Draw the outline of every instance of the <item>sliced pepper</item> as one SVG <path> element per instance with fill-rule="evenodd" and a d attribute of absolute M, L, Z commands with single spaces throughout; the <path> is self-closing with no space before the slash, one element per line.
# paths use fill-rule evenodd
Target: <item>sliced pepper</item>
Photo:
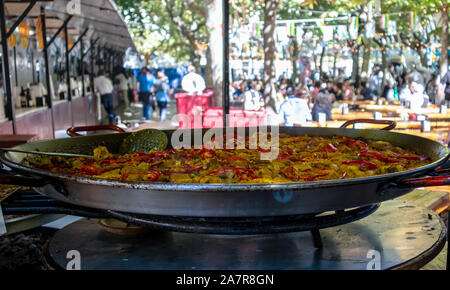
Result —
<path fill-rule="evenodd" d="M 367 161 L 359 160 L 354 160 L 350 161 L 345 161 L 340 163 L 343 164 L 349 165 L 354 164 L 359 164 L 361 168 L 373 169 L 377 169 L 378 167 L 375 163 Z"/>

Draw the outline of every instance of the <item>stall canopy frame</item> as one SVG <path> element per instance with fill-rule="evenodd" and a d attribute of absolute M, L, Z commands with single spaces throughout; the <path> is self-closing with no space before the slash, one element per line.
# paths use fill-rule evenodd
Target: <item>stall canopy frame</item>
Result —
<path fill-rule="evenodd" d="M 66 40 L 66 56 L 70 53 L 77 43 L 81 43 L 80 47 L 83 48 L 83 38 L 88 34 L 89 28 L 93 28 L 93 32 L 90 36 L 90 43 L 91 47 L 84 53 L 82 48 L 80 55 L 82 59 L 91 51 L 93 44 L 104 48 L 107 44 L 119 51 L 124 51 L 130 47 L 134 50 L 136 50 L 132 37 L 125 23 L 113 1 L 109 0 L 80 0 L 80 14 L 72 14 L 67 11 L 58 10 L 51 6 L 53 1 L 39 1 L 35 0 L 23 1 L 0 0 L 0 14 L 1 18 L 0 23 L 2 51 L 8 51 L 8 42 L 2 40 L 8 38 L 27 16 L 30 20 L 31 26 L 35 25 L 38 18 L 41 17 L 43 28 L 43 38 L 47 40 L 47 35 L 52 35 L 50 41 L 44 41 L 44 58 L 46 74 L 48 95 L 47 104 L 51 110 L 53 133 L 55 128 L 54 121 L 52 99 L 50 95 L 50 82 L 48 58 L 48 48 L 53 42 L 63 29 L 67 40 L 69 35 L 79 37 L 69 51 Z M 5 81 L 5 90 L 7 103 L 6 110 L 6 116 L 12 123 L 13 135 L 17 132 L 14 108 L 14 103 L 12 99 L 12 90 L 10 66 L 9 62 L 8 53 L 2 53 L 3 58 Z M 82 24 L 74 27 L 67 26 L 71 20 Z M 82 72 L 82 79 L 83 97 L 85 92 L 84 75 Z M 7 30 L 6 22 L 8 20 L 12 21 L 11 29 Z M 66 65 L 69 87 L 70 81 L 69 66 Z M 111 26 L 114 26 L 114 32 L 111 32 Z M 71 101 L 70 95 L 67 101 Z M 101 45 L 99 42 L 100 38 L 102 41 Z M 68 63 L 68 56 L 65 61 Z M 91 74 L 91 81 L 93 77 Z"/>

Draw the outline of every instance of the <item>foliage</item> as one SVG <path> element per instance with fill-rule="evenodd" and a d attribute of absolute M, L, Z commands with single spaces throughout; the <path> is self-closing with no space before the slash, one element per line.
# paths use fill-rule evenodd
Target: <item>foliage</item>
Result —
<path fill-rule="evenodd" d="M 116 0 L 116 3 L 126 22 L 127 22 L 135 40 L 139 51 L 150 54 L 169 54 L 179 60 L 189 60 L 193 62 L 198 62 L 198 56 L 196 52 L 196 43 L 204 43 L 207 38 L 207 31 L 205 25 L 205 15 L 204 5 L 207 0 L 191 0 L 187 1 L 179 0 L 154 0 L 150 1 L 140 0 Z"/>

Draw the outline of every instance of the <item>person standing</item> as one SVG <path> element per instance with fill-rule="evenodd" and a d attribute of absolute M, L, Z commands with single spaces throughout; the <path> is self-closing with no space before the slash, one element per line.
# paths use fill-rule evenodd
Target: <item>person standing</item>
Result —
<path fill-rule="evenodd" d="M 150 120 L 152 111 L 152 107 L 154 106 L 154 102 L 152 93 L 152 89 L 154 85 L 155 79 L 147 67 L 144 67 L 138 76 L 137 81 L 137 85 L 139 93 L 139 99 L 143 104 L 143 118 L 146 120 Z"/>
<path fill-rule="evenodd" d="M 386 100 L 390 102 L 395 100 L 395 91 L 394 91 L 397 87 L 397 80 L 396 82 L 397 75 L 395 71 L 395 68 L 393 64 L 388 65 L 388 70 L 386 74 L 384 91 L 382 96 L 386 98 Z"/>
<path fill-rule="evenodd" d="M 109 122 L 109 124 L 113 124 L 113 121 L 115 117 L 114 111 L 113 100 L 113 94 L 112 94 L 114 89 L 112 81 L 107 77 L 105 75 L 104 71 L 101 71 L 98 75 L 94 80 L 94 89 L 99 92 L 101 100 L 101 102 L 105 109 L 108 114 Z"/>
<path fill-rule="evenodd" d="M 159 71 L 157 75 L 158 78 L 155 82 L 155 86 L 157 105 L 160 110 L 160 121 L 163 122 L 166 120 L 167 104 L 169 100 L 169 89 L 170 91 L 169 81 L 167 77 L 163 71 Z"/>
<path fill-rule="evenodd" d="M 122 96 L 124 100 L 125 108 L 126 109 L 130 108 L 129 107 L 128 84 L 128 80 L 126 76 L 124 71 L 123 71 L 118 75 L 117 74 L 116 78 L 119 82 L 119 85 Z"/>
<path fill-rule="evenodd" d="M 192 65 L 191 64 L 188 68 L 188 74 L 187 74 L 183 77 L 181 85 L 183 90 L 187 92 L 191 95 L 196 94 L 200 94 L 204 91 L 206 87 L 205 82 L 202 76 L 196 73 L 196 68 Z"/>
<path fill-rule="evenodd" d="M 370 92 L 370 96 L 372 100 L 375 100 L 379 95 L 381 88 L 382 77 L 383 73 L 378 65 L 375 65 L 373 68 L 372 73 L 369 78 L 368 83 L 368 88 Z"/>
<path fill-rule="evenodd" d="M 330 95 L 326 89 L 323 89 L 318 92 L 314 105 L 312 109 L 312 116 L 314 121 L 318 121 L 319 119 L 319 113 L 325 113 L 326 115 L 326 120 L 328 121 L 332 120 L 332 116 L 331 112 L 332 108 L 332 99 Z"/>
<path fill-rule="evenodd" d="M 448 72 L 444 75 L 440 81 L 441 85 L 444 87 L 444 91 L 445 101 L 450 101 L 450 71 L 446 71 Z"/>
<path fill-rule="evenodd" d="M 137 85 L 137 81 L 133 71 L 131 70 L 129 70 L 127 75 L 128 85 L 128 94 L 130 102 L 132 103 L 137 101 L 136 92 Z"/>
<path fill-rule="evenodd" d="M 299 97 L 296 96 L 293 86 L 289 85 L 286 90 L 287 99 L 281 104 L 280 109 L 280 114 L 284 120 L 284 125 L 287 126 L 302 125 L 306 125 L 306 122 L 312 120 L 312 116 L 306 100 L 303 95 L 299 94 Z"/>
<path fill-rule="evenodd" d="M 244 97 L 244 110 L 260 110 L 261 106 L 261 97 L 258 91 L 256 91 L 256 85 L 255 81 L 249 81 L 248 86 L 248 90 L 245 92 Z"/>

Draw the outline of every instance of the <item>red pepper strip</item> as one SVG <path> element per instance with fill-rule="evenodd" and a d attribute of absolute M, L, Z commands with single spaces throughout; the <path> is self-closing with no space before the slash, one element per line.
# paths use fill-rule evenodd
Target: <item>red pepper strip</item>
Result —
<path fill-rule="evenodd" d="M 305 160 L 303 159 L 291 157 L 292 158 L 289 158 L 287 159 L 293 162 L 305 162 Z"/>
<path fill-rule="evenodd" d="M 395 158 L 397 158 L 409 160 L 414 160 L 423 161 L 428 160 L 428 157 L 418 156 L 395 156 Z"/>
<path fill-rule="evenodd" d="M 89 175 L 98 175 L 104 172 L 104 170 L 103 169 L 88 165 L 84 165 L 81 167 L 81 171 Z"/>
<path fill-rule="evenodd" d="M 263 152 L 266 153 L 271 151 L 271 149 L 264 149 L 258 145 L 258 150 L 259 152 Z"/>
<path fill-rule="evenodd" d="M 285 151 L 281 154 L 279 154 L 278 159 L 285 159 L 289 157 L 296 152 L 292 149 L 287 149 L 282 151 Z"/>
<path fill-rule="evenodd" d="M 297 179 L 297 177 L 292 175 L 294 175 L 294 170 L 293 166 L 290 166 L 282 170 L 280 170 L 280 173 L 286 178 L 293 180 Z M 289 176 L 290 175 L 292 176 Z"/>
<path fill-rule="evenodd" d="M 327 152 L 336 152 L 338 149 L 336 146 L 330 143 L 331 144 L 327 144 L 326 147 Z"/>
<path fill-rule="evenodd" d="M 354 139 L 346 136 L 343 136 L 343 140 L 345 141 L 341 142 L 341 144 L 347 145 L 351 147 L 358 146 L 361 150 L 362 151 L 367 151 L 368 149 L 368 145 L 365 143 L 361 141 L 357 140 Z"/>
<path fill-rule="evenodd" d="M 399 162 L 399 161 L 393 158 L 385 156 L 377 152 L 362 152 L 358 154 L 359 156 L 373 158 L 377 159 L 383 162 L 391 163 L 395 163 Z"/>
<path fill-rule="evenodd" d="M 375 169 L 379 167 L 374 163 L 366 161 L 358 160 L 354 160 L 350 161 L 345 161 L 340 164 L 347 164 L 345 165 L 354 164 L 359 164 L 361 168 Z"/>
<path fill-rule="evenodd" d="M 225 158 L 228 160 L 232 160 L 239 161 L 248 162 L 248 160 L 244 158 L 237 156 L 230 156 Z"/>
<path fill-rule="evenodd" d="M 151 182 L 152 182 L 156 181 L 159 177 L 161 173 L 160 171 L 154 170 L 152 171 L 150 172 L 152 173 L 145 174 L 144 177 L 144 181 Z"/>
<path fill-rule="evenodd" d="M 295 174 L 295 170 L 294 170 L 293 166 L 290 166 L 285 169 L 279 171 L 284 177 L 289 179 L 292 180 L 298 180 L 300 177 Z M 306 169 L 302 171 L 300 172 L 307 172 L 312 170 L 310 169 Z"/>
<path fill-rule="evenodd" d="M 315 164 L 314 167 L 320 169 L 330 169 L 330 167 L 325 165 L 319 164 Z"/>
<path fill-rule="evenodd" d="M 361 150 L 362 151 L 367 151 L 368 149 L 368 145 L 365 143 L 361 141 L 357 140 L 355 141 L 351 144 L 351 147 L 358 146 Z"/>

